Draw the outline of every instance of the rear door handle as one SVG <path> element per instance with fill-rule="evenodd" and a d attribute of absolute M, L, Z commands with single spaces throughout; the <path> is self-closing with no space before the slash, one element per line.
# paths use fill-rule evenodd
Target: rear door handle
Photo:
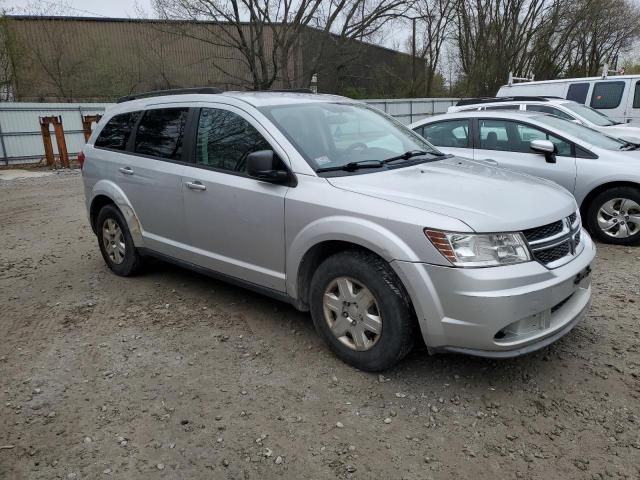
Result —
<path fill-rule="evenodd" d="M 133 169 L 132 168 L 127 166 L 128 167 L 123 167 L 119 168 L 119 171 L 124 174 L 129 175 L 133 175 L 134 173 Z"/>
<path fill-rule="evenodd" d="M 194 181 L 192 182 L 185 182 L 185 184 L 189 189 L 202 191 L 206 190 L 206 186 L 204 185 L 199 181 Z"/>

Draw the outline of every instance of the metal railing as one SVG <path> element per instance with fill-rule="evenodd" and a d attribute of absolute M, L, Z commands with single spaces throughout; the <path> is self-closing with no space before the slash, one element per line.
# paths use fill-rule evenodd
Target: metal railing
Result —
<path fill-rule="evenodd" d="M 47 116 L 60 116 L 62 120 L 66 142 L 69 154 L 73 156 L 80 152 L 85 142 L 83 132 L 82 115 L 102 114 L 112 104 L 74 103 L 35 103 L 7 102 L 0 104 L 0 164 L 11 164 L 36 163 L 44 159 L 45 153 L 39 118 Z M 58 153 L 58 146 L 52 134 L 53 146 L 53 151 Z"/>

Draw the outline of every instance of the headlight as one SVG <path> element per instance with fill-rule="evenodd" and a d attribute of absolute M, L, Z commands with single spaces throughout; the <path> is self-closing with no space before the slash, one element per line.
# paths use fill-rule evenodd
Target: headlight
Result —
<path fill-rule="evenodd" d="M 453 264 L 458 267 L 485 267 L 516 264 L 532 260 L 525 240 L 521 233 L 508 233 L 480 234 L 445 232 L 425 229 L 425 234 L 439 252 Z"/>

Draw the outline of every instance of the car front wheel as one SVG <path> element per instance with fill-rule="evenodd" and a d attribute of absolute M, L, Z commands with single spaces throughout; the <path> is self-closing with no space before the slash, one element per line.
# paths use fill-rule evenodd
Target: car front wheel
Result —
<path fill-rule="evenodd" d="M 401 360 L 412 348 L 415 335 L 415 320 L 412 307 L 403 286 L 387 262 L 377 256 L 362 251 L 352 250 L 334 255 L 321 264 L 313 276 L 310 293 L 311 313 L 316 329 L 336 355 L 348 364 L 365 371 L 378 371 L 390 368 Z"/>
<path fill-rule="evenodd" d="M 640 243 L 640 190 L 632 187 L 614 187 L 600 194 L 592 201 L 588 209 L 587 216 L 589 228 L 596 238 L 603 242 L 622 245 L 634 245 Z"/>

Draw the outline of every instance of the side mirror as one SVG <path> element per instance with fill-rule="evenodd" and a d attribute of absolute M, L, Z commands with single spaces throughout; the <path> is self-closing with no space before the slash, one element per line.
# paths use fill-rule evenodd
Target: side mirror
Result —
<path fill-rule="evenodd" d="M 530 148 L 535 152 L 544 154 L 546 159 L 547 163 L 556 163 L 555 152 L 556 154 L 556 147 L 551 141 L 547 140 L 534 140 L 530 142 Z"/>
<path fill-rule="evenodd" d="M 291 176 L 289 172 L 282 168 L 282 163 L 275 153 L 271 150 L 263 150 L 253 152 L 248 155 L 246 160 L 247 166 L 247 173 L 249 177 L 259 180 L 271 183 L 286 183 L 290 180 Z"/>

